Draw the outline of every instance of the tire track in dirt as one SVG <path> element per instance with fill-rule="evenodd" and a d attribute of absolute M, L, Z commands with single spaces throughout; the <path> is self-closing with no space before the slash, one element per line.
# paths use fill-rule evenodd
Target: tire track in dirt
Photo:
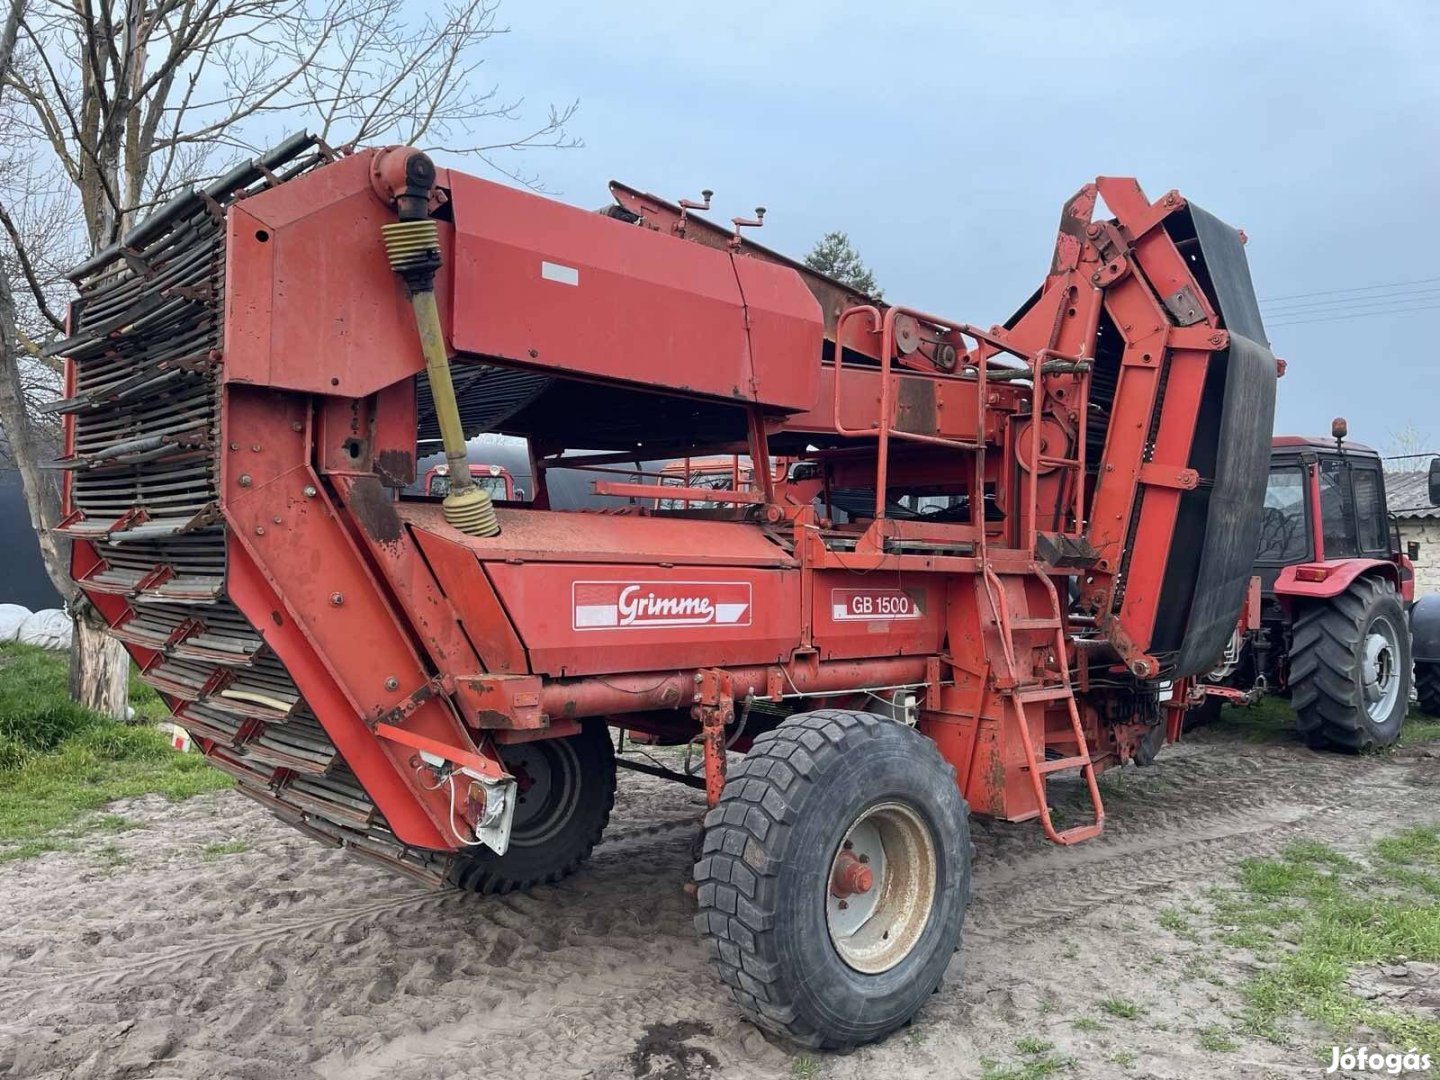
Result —
<path fill-rule="evenodd" d="M 423 891 L 306 918 L 266 919 L 262 925 L 246 926 L 228 922 L 205 921 L 192 928 L 200 941 L 147 951 L 144 955 L 85 964 L 85 970 L 72 972 L 22 966 L 0 976 L 0 1006 L 53 991 L 109 988 L 137 978 L 174 976 L 192 965 L 221 961 L 232 962 L 243 955 L 276 942 L 330 937 L 386 915 L 418 916 L 430 908 L 456 915 L 475 913 L 469 909 L 484 902 L 459 893 Z M 679 843 L 676 834 L 699 827 L 695 816 L 679 819 L 661 819 L 633 825 L 598 845 L 591 861 L 602 862 L 609 858 L 633 858 L 642 846 Z M 504 918 L 516 898 L 498 897 L 491 900 L 484 915 L 503 929 L 519 932 L 527 928 L 534 913 L 514 912 L 516 919 Z"/>
<path fill-rule="evenodd" d="M 15 1057 L 0 1051 L 0 1075 L 119 1076 L 118 1060 L 156 1060 L 138 1072 L 184 1078 L 479 1077 L 543 1066 L 545 1075 L 596 1080 L 635 1076 L 637 1046 L 653 1044 L 655 1028 L 689 1032 L 651 1071 L 689 1078 L 674 1061 L 715 1062 L 703 1075 L 778 1078 L 790 1072 L 791 1051 L 770 1045 L 744 1021 L 704 961 L 692 931 L 693 902 L 683 892 L 700 805 L 690 795 L 646 778 L 625 778 L 612 828 L 585 870 L 560 885 L 498 898 L 429 893 L 308 842 L 226 795 L 148 812 L 160 825 L 116 838 L 138 853 L 136 864 L 102 871 L 74 856 L 55 856 L 0 871 L 15 909 L 0 914 L 0 1007 Z M 1148 928 L 1173 896 L 1225 880 L 1242 856 L 1274 852 L 1299 836 L 1352 841 L 1367 828 L 1394 828 L 1429 804 L 1430 763 L 1330 757 L 1300 749 L 1221 742 L 1174 747 L 1155 768 L 1109 775 L 1110 812 L 1104 837 L 1069 850 L 1047 844 L 1034 824 L 977 823 L 976 888 L 957 980 L 920 1017 L 965 1053 L 1005 1053 L 1016 1035 L 994 1016 L 989 996 L 1038 983 L 1086 983 L 1083 965 L 1103 963 L 1102 953 L 1067 962 L 1046 945 L 1059 925 L 1103 912 L 1109 952 L 1152 948 Z M 881 1075 L 915 1075 L 906 1038 L 858 1054 Z M 245 838 L 251 851 L 209 863 L 198 852 L 219 830 Z M 1078 789 L 1061 781 L 1051 791 L 1060 806 Z M 1114 929 L 1115 912 L 1143 926 L 1137 930 Z"/>

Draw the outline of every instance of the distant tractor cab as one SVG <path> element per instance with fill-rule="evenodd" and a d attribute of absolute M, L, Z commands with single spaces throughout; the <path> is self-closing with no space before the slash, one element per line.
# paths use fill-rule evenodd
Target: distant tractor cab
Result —
<path fill-rule="evenodd" d="M 500 465 L 471 463 L 469 469 L 474 485 L 487 494 L 495 501 L 515 501 L 524 497 L 523 491 L 516 486 L 512 475 L 507 469 Z M 426 495 L 433 497 L 444 497 L 451 492 L 451 480 L 448 464 L 439 464 L 429 469 L 424 476 L 423 490 Z"/>
<path fill-rule="evenodd" d="M 1382 465 L 1376 450 L 1346 440 L 1347 424 L 1337 417 L 1330 440 L 1287 435 L 1274 437 L 1254 572 L 1260 590 L 1252 599 L 1248 628 L 1237 632 L 1223 663 L 1202 682 L 1203 695 L 1191 722 L 1215 717 L 1226 700 L 1249 705 L 1271 690 L 1289 692 L 1301 736 L 1312 746 L 1357 751 L 1388 745 L 1397 738 L 1408 707 L 1411 684 L 1411 641 L 1405 610 L 1413 600 L 1414 574 L 1387 513 Z"/>

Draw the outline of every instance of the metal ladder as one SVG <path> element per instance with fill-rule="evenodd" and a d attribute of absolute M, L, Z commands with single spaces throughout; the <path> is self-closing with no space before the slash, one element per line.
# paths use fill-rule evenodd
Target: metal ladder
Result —
<path fill-rule="evenodd" d="M 1054 585 L 1047 574 L 1036 570 L 1035 575 L 1042 583 L 1049 601 L 1050 615 L 1014 617 L 1000 578 L 987 564 L 983 570 L 986 592 L 995 615 L 1009 671 L 1018 678 L 1015 633 L 1046 631 L 1052 632 L 1057 681 L 1016 682 L 999 690 L 1017 725 L 1025 752 L 1026 762 L 1044 835 L 1050 840 L 1061 845 L 1072 845 L 1099 835 L 1103 829 L 1104 810 L 1070 678 L 1063 617 Z M 1086 782 L 1094 820 L 1057 831 L 1046 797 L 1046 777 L 1052 773 L 1079 766 Z M 1038 748 L 1030 730 L 1026 706 L 1064 700 L 1067 708 L 1076 753 L 1049 760 L 1045 759 L 1047 745 L 1043 732 Z"/>

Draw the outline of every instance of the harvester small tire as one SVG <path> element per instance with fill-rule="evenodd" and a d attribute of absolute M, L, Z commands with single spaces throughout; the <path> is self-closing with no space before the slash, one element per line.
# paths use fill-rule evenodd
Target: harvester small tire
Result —
<path fill-rule="evenodd" d="M 459 889 L 484 894 L 500 894 L 558 881 L 576 870 L 600 840 L 613 806 L 616 781 L 615 751 L 606 725 L 588 721 L 576 735 L 561 739 L 544 739 L 505 745 L 500 756 L 518 780 L 517 802 L 508 849 L 503 856 L 481 846 L 457 852 L 451 862 L 447 880 Z"/>
<path fill-rule="evenodd" d="M 1420 711 L 1432 717 L 1440 718 L 1440 662 L 1419 661 L 1415 663 L 1415 681 L 1418 698 L 1418 706 Z"/>
<path fill-rule="evenodd" d="M 911 1019 L 936 990 L 958 948 L 970 886 L 971 846 L 967 806 L 958 791 L 953 770 L 930 741 L 905 725 L 864 712 L 824 710 L 791 717 L 756 740 L 746 758 L 732 766 L 717 806 L 708 813 L 702 856 L 695 868 L 698 906 L 696 925 L 710 958 L 744 1014 L 758 1026 L 809 1048 L 842 1049 L 882 1038 Z"/>
<path fill-rule="evenodd" d="M 1348 589 L 1325 601 L 1307 603 L 1297 611 L 1290 655 L 1289 682 L 1299 735 L 1314 748 L 1329 747 L 1355 753 L 1392 744 L 1398 736 L 1408 708 L 1411 668 L 1410 636 L 1401 600 L 1391 584 L 1380 577 L 1359 577 Z"/>
<path fill-rule="evenodd" d="M 1213 724 L 1220 718 L 1224 703 L 1224 699 L 1215 695 L 1207 695 L 1202 702 L 1187 709 L 1183 715 L 1182 728 L 1183 732 L 1189 732 L 1201 727 Z"/>

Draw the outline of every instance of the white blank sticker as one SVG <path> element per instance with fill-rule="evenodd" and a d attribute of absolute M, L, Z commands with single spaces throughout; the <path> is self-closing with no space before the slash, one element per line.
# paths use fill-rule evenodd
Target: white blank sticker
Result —
<path fill-rule="evenodd" d="M 542 278 L 571 286 L 578 286 L 579 280 L 579 273 L 578 268 L 567 266 L 542 260 L 541 269 Z"/>

